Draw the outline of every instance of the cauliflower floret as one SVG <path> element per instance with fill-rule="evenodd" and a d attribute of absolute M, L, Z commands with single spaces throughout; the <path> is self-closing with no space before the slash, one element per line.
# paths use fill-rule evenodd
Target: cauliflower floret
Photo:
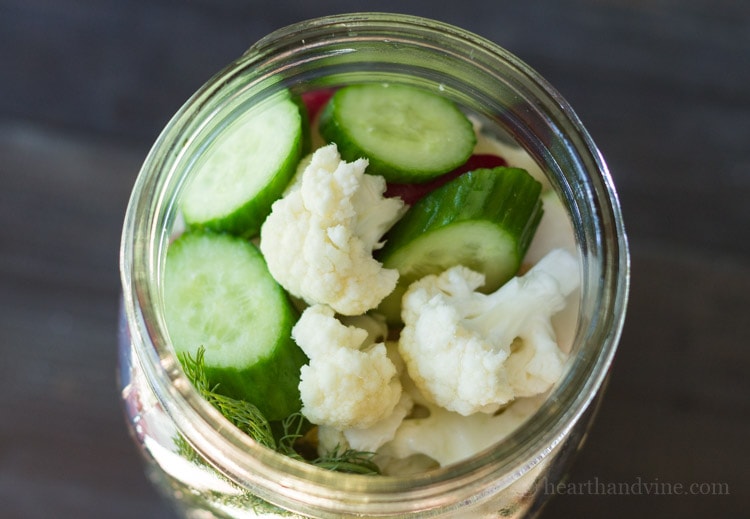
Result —
<path fill-rule="evenodd" d="M 403 376 L 405 370 L 405 366 L 398 352 L 398 341 L 386 341 L 386 353 L 396 369 L 397 375 L 401 381 L 402 389 L 400 398 L 390 415 L 368 427 L 356 427 L 343 430 L 342 435 L 346 441 L 346 445 L 358 451 L 367 452 L 374 452 L 382 445 L 394 438 L 396 431 L 404 419 L 411 411 L 414 405 L 414 401 L 411 395 L 405 391 Z"/>
<path fill-rule="evenodd" d="M 399 199 L 382 197 L 386 187 L 384 177 L 366 174 L 367 160 L 363 159 L 350 163 L 341 160 L 335 143 L 315 150 L 308 164 L 287 194 L 273 204 L 272 211 L 262 226 L 260 246 L 272 275 L 287 291 L 311 304 L 326 304 L 342 315 L 359 315 L 377 306 L 396 286 L 398 272 L 394 269 L 385 269 L 372 255 L 372 251 L 382 246 L 381 237 L 403 214 L 406 205 Z"/>
<path fill-rule="evenodd" d="M 463 416 L 434 405 L 428 405 L 429 415 L 423 418 L 410 418 L 403 421 L 392 440 L 384 445 L 378 452 L 379 456 L 388 459 L 404 459 L 417 454 L 425 455 L 443 466 L 466 459 L 503 439 L 530 417 L 541 405 L 545 400 L 541 395 L 536 397 L 518 399 L 497 415 L 478 413 L 468 416 Z"/>
<path fill-rule="evenodd" d="M 309 358 L 309 364 L 301 368 L 299 388 L 303 405 L 302 413 L 313 423 L 341 430 L 353 428 L 367 428 L 391 415 L 401 396 L 402 390 L 396 367 L 387 355 L 385 343 L 368 343 L 368 332 L 364 329 L 342 324 L 335 316 L 333 309 L 325 305 L 314 305 L 305 310 L 292 331 L 292 337 Z"/>
<path fill-rule="evenodd" d="M 550 317 L 565 307 L 565 299 L 579 284 L 577 260 L 568 252 L 557 248 L 550 252 L 523 276 L 514 278 L 490 295 L 475 291 L 484 283 L 484 276 L 462 266 L 451 267 L 439 276 L 429 275 L 412 284 L 403 297 L 402 315 L 405 325 L 401 334 L 399 349 L 415 385 L 428 400 L 446 409 L 466 416 L 478 412 L 493 413 L 516 397 L 536 395 L 547 390 L 561 376 L 565 355 L 558 347 Z"/>
<path fill-rule="evenodd" d="M 338 448 L 350 448 L 363 452 L 375 452 L 384 444 L 393 439 L 398 428 L 404 419 L 411 411 L 414 405 L 414 400 L 411 394 L 407 392 L 403 382 L 409 382 L 408 377 L 403 377 L 407 380 L 401 380 L 402 390 L 400 398 L 393 410 L 388 416 L 368 427 L 357 427 L 340 430 L 325 426 L 319 426 L 318 431 L 319 445 L 318 450 L 320 454 L 324 455 Z M 369 342 L 374 337 L 381 336 L 382 327 L 388 328 L 382 320 L 367 315 L 353 318 L 342 318 L 342 322 L 347 323 L 354 322 L 356 326 L 369 330 Z M 400 379 L 405 371 L 405 366 L 398 352 L 398 341 L 386 341 L 386 353 L 396 369 L 397 375 Z"/>
<path fill-rule="evenodd" d="M 406 417 L 410 412 L 413 406 L 413 399 L 407 392 L 403 391 L 397 404 L 389 415 L 369 427 L 340 430 L 327 426 L 318 426 L 318 453 L 323 456 L 337 449 L 345 449 L 349 448 L 362 452 L 376 452 L 381 446 L 394 439 L 397 431 Z"/>

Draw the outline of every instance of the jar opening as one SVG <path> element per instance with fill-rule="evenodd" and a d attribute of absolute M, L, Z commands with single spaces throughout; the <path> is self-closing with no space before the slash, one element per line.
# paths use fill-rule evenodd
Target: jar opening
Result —
<path fill-rule="evenodd" d="M 378 13 L 358 13 L 302 22 L 276 32 L 260 41 L 198 91 L 167 125 L 148 156 L 134 188 L 123 231 L 121 262 L 125 307 L 138 357 L 160 402 L 196 450 L 237 483 L 282 506 L 305 501 L 311 509 L 341 510 L 349 506 L 390 506 L 399 511 L 405 506 L 451 507 L 467 487 L 489 493 L 505 487 L 541 462 L 564 438 L 595 397 L 612 360 L 623 324 L 628 287 L 629 263 L 626 239 L 617 197 L 604 160 L 571 108 L 545 80 L 514 56 L 486 40 L 449 25 L 416 17 Z M 232 426 L 197 394 L 184 375 L 170 345 L 166 331 L 161 290 L 166 249 L 179 222 L 177 202 L 202 151 L 244 109 L 287 87 L 295 93 L 368 81 L 395 82 L 435 88 L 498 131 L 497 138 L 517 143 L 546 170 L 550 184 L 567 207 L 575 229 L 583 276 L 578 323 L 567 371 L 535 414 L 501 442 L 467 460 L 419 475 L 368 477 L 329 472 L 292 460 L 260 446 Z"/>

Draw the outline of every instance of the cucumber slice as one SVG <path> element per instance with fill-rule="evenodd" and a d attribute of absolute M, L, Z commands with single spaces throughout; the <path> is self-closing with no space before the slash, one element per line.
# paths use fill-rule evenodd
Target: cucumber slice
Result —
<path fill-rule="evenodd" d="M 293 175 L 308 138 L 305 130 L 303 108 L 284 91 L 247 110 L 219 134 L 202 155 L 197 165 L 197 170 L 181 202 L 181 207 L 186 223 L 190 226 L 228 232 L 250 238 L 258 233 L 261 224 L 270 211 L 272 203 L 279 198 Z"/>
<path fill-rule="evenodd" d="M 192 230 L 178 238 L 168 249 L 164 277 L 164 299 L 166 322 L 171 341 L 178 355 L 188 352 L 194 359 L 200 346 L 204 346 L 206 371 L 211 384 L 218 384 L 216 391 L 234 398 L 245 400 L 257 406 L 269 421 L 279 420 L 300 409 L 301 405 L 298 388 L 301 367 L 308 359 L 291 338 L 291 330 L 298 316 L 283 290 L 270 275 L 260 251 L 249 242 L 231 235 Z"/>
<path fill-rule="evenodd" d="M 368 173 L 382 175 L 388 182 L 407 183 L 421 183 L 452 170 L 464 163 L 473 151 L 476 138 L 471 122 L 452 102 L 438 95 L 413 87 L 394 84 L 364 84 L 345 87 L 336 92 L 321 113 L 319 130 L 325 141 L 336 143 L 342 158 L 350 162 L 363 157 L 369 160 Z"/>
<path fill-rule="evenodd" d="M 486 280 L 483 291 L 492 292 L 516 274 L 541 218 L 543 210 L 540 198 L 541 184 L 522 169 L 505 167 L 479 169 L 466 173 L 428 194 L 413 205 L 404 216 L 385 236 L 386 242 L 378 257 L 385 268 L 396 268 L 400 274 L 398 286 L 381 304 L 377 310 L 383 313 L 391 324 L 400 323 L 401 299 L 410 283 L 428 274 L 437 274 L 454 265 L 461 264 L 485 275 Z"/>

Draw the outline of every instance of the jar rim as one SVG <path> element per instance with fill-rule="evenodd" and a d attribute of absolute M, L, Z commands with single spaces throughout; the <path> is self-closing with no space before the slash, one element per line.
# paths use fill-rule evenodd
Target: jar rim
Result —
<path fill-rule="evenodd" d="M 136 181 L 125 218 L 120 257 L 124 307 L 131 330 L 140 362 L 160 401 L 195 448 L 236 481 L 256 489 L 262 498 L 271 498 L 279 492 L 291 502 L 314 497 L 323 508 L 340 499 L 358 504 L 399 502 L 406 496 L 416 502 L 448 503 L 461 486 L 482 484 L 487 488 L 506 485 L 540 462 L 565 436 L 591 402 L 603 382 L 613 358 L 623 325 L 629 287 L 629 259 L 628 246 L 616 191 L 604 159 L 571 107 L 541 76 L 508 51 L 479 36 L 446 23 L 410 15 L 383 13 L 348 13 L 303 21 L 275 31 L 262 39 L 200 89 L 169 122 L 153 146 Z M 200 125 L 194 110 L 220 89 L 227 76 L 278 53 L 291 53 L 305 45 L 305 35 L 327 32 L 339 34 L 372 30 L 427 34 L 442 39 L 450 39 L 506 63 L 533 82 L 545 96 L 544 105 L 568 121 L 595 170 L 587 172 L 597 191 L 595 214 L 604 235 L 596 237 L 597 256 L 592 259 L 601 274 L 600 297 L 602 314 L 591 322 L 587 337 L 598 340 L 598 351 L 585 350 L 536 413 L 500 443 L 464 461 L 417 475 L 370 478 L 326 471 L 277 454 L 261 446 L 233 427 L 212 407 L 200 397 L 184 375 L 167 339 L 163 320 L 158 311 L 160 272 L 165 246 L 164 223 L 154 216 L 167 213 L 174 201 L 161 199 L 166 175 L 176 175 L 176 171 L 168 171 L 163 149 L 179 153 L 178 146 L 186 130 Z"/>

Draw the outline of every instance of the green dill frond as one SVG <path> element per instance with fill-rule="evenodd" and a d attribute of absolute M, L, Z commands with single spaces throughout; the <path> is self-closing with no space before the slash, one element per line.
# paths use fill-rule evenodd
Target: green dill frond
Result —
<path fill-rule="evenodd" d="M 217 409 L 228 420 L 258 443 L 285 455 L 301 461 L 307 461 L 295 448 L 299 440 L 303 438 L 305 430 L 311 425 L 300 412 L 293 413 L 280 422 L 280 432 L 277 439 L 271 424 L 254 404 L 217 393 L 217 385 L 211 386 L 207 376 L 205 362 L 205 349 L 202 345 L 193 357 L 188 353 L 183 353 L 179 358 L 187 377 L 202 397 Z M 372 475 L 380 473 L 379 467 L 372 460 L 374 453 L 357 451 L 353 449 L 340 450 L 338 446 L 330 454 L 309 461 L 313 465 L 329 470 L 346 473 Z"/>
<path fill-rule="evenodd" d="M 357 474 L 368 475 L 376 475 L 380 474 L 380 470 L 378 466 L 372 459 L 375 453 L 369 452 L 357 451 L 353 449 L 346 449 L 341 451 L 338 445 L 335 449 L 325 456 L 315 459 L 311 463 L 319 467 L 334 471 Z"/>
<path fill-rule="evenodd" d="M 185 374 L 200 394 L 226 418 L 234 425 L 259 443 L 272 449 L 277 450 L 276 442 L 269 422 L 256 406 L 248 402 L 229 397 L 216 392 L 217 386 L 211 387 L 206 374 L 205 359 L 205 349 L 202 345 L 196 353 L 195 359 L 188 353 L 184 353 L 180 358 Z"/>
<path fill-rule="evenodd" d="M 237 427 L 259 443 L 274 450 L 277 448 L 275 439 L 270 424 L 257 407 L 250 403 L 245 401 L 239 400 L 216 393 L 212 390 L 203 396 L 226 417 L 231 422 Z"/>
<path fill-rule="evenodd" d="M 282 428 L 282 434 L 277 443 L 277 448 L 278 452 L 297 459 L 303 460 L 303 457 L 299 454 L 295 448 L 295 443 L 303 437 L 303 431 L 307 422 L 303 415 L 299 412 L 291 414 L 283 420 L 281 424 Z"/>

